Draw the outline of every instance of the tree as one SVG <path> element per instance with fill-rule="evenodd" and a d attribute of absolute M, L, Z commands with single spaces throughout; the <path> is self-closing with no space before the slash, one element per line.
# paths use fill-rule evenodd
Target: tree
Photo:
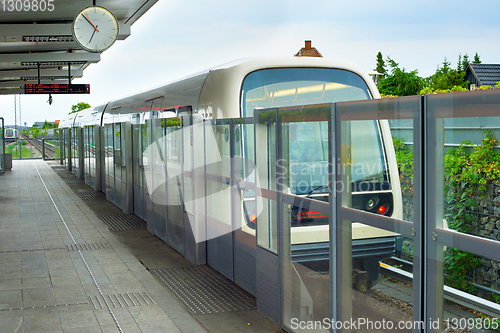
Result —
<path fill-rule="evenodd" d="M 416 95 L 424 88 L 424 80 L 417 75 L 419 71 L 415 70 L 407 73 L 403 67 L 403 69 L 399 68 L 399 64 L 397 63 L 389 57 L 387 57 L 387 62 L 391 69 L 391 74 L 389 74 L 379 82 L 378 87 L 380 93 L 384 95 L 405 96 Z"/>
<path fill-rule="evenodd" d="M 462 64 L 463 71 L 465 71 L 467 67 L 470 62 L 469 57 L 466 53 L 463 57 Z"/>
<path fill-rule="evenodd" d="M 71 114 L 91 107 L 88 103 L 82 102 L 79 103 L 75 105 L 72 105 L 71 109 L 72 111 L 68 114 Z"/>
<path fill-rule="evenodd" d="M 445 57 L 441 67 L 437 69 L 435 74 L 432 75 L 426 79 L 428 86 L 433 90 L 450 90 L 456 87 L 466 88 L 468 82 L 464 80 L 465 72 L 454 69 L 451 68 L 450 64 Z"/>
<path fill-rule="evenodd" d="M 463 66 L 462 57 L 461 53 L 459 53 L 457 65 L 457 71 L 461 72 L 465 70 L 465 68 Z"/>
<path fill-rule="evenodd" d="M 47 130 L 45 129 L 57 128 L 57 125 L 53 123 L 51 123 L 46 120 L 45 121 L 43 125 L 42 124 L 42 129 Z"/>
<path fill-rule="evenodd" d="M 471 62 L 476 63 L 481 63 L 480 57 L 476 51 L 474 58 L 475 59 Z"/>
<path fill-rule="evenodd" d="M 381 52 L 378 52 L 376 59 L 377 59 L 377 64 L 375 69 L 374 70 L 379 73 L 384 75 L 381 77 L 385 77 L 386 74 L 385 63 Z"/>

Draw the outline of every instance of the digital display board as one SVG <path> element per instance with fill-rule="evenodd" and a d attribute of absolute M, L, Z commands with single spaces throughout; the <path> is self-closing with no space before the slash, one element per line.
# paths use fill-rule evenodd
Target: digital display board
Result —
<path fill-rule="evenodd" d="M 25 84 L 25 94 L 90 94 L 90 84 Z"/>

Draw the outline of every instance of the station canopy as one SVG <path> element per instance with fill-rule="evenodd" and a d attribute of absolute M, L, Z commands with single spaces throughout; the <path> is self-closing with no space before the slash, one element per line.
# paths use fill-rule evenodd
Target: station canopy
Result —
<path fill-rule="evenodd" d="M 0 95 L 24 93 L 24 84 L 37 84 L 40 69 L 41 84 L 68 84 L 70 75 L 71 79 L 83 77 L 83 71 L 90 65 L 100 61 L 100 53 L 93 53 L 85 51 L 74 41 L 72 31 L 72 24 L 75 17 L 84 8 L 95 5 L 107 8 L 115 15 L 119 23 L 119 34 L 117 40 L 124 40 L 131 34 L 130 26 L 136 21 L 158 1 L 156 0 L 84 0 L 7 0 L 0 2 Z"/>

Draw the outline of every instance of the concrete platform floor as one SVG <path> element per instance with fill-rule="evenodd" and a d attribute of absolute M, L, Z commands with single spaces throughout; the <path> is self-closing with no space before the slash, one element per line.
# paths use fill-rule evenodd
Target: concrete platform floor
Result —
<path fill-rule="evenodd" d="M 87 190 L 91 188 L 84 184 L 66 184 L 63 177 L 74 177 L 68 171 L 53 167 L 56 163 L 37 160 L 13 161 L 13 169 L 0 177 L 0 332 L 230 332 L 283 332 L 255 310 L 206 315 L 193 316 L 173 294 L 149 272 L 150 269 L 185 267 L 192 265 L 157 237 L 145 230 L 111 232 L 97 216 L 105 214 L 122 213 L 119 209 L 105 200 L 84 201 L 75 193 L 83 189 Z M 73 250 L 77 244 L 88 244 L 82 250 Z"/>

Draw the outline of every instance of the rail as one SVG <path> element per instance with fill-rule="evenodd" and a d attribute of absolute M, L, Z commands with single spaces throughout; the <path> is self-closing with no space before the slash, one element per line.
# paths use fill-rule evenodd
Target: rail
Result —
<path fill-rule="evenodd" d="M 500 304 L 495 303 L 448 286 L 444 286 L 444 295 L 446 299 L 468 308 L 496 318 L 500 315 Z M 381 273 L 383 275 L 409 285 L 413 285 L 413 274 L 407 271 L 388 265 L 384 263 L 380 263 Z M 391 260 L 399 262 L 403 265 L 407 265 L 409 262 L 400 259 L 395 257 L 391 257 Z"/>

